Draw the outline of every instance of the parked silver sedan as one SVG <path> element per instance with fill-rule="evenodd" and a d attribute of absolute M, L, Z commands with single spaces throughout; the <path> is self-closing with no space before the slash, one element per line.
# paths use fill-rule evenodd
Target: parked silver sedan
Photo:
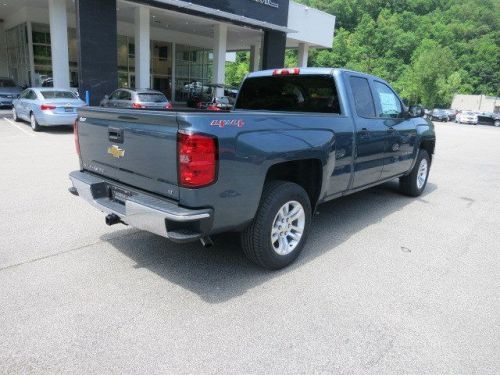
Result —
<path fill-rule="evenodd" d="M 149 89 L 126 89 L 122 88 L 114 91 L 110 96 L 106 95 L 100 103 L 101 107 L 122 108 L 149 109 L 172 109 L 172 105 L 167 98 L 162 92 Z"/>
<path fill-rule="evenodd" d="M 46 88 L 28 88 L 22 92 L 19 98 L 14 100 L 12 109 L 13 119 L 17 121 L 25 120 L 30 122 L 31 128 L 35 131 L 39 131 L 41 126 L 49 126 L 72 125 L 76 119 L 77 115 L 77 109 L 85 105 L 85 102 L 80 99 L 74 92 L 68 89 Z"/>

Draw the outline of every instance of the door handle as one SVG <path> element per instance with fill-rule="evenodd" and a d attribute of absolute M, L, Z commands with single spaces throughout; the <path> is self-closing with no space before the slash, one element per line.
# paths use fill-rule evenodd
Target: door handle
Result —
<path fill-rule="evenodd" d="M 108 136 L 110 141 L 116 143 L 123 143 L 124 138 L 123 135 L 123 129 L 119 128 L 110 128 L 112 127 L 108 128 Z"/>
<path fill-rule="evenodd" d="M 359 132 L 359 136 L 362 138 L 368 138 L 370 134 L 370 133 L 367 128 L 362 128 Z"/>

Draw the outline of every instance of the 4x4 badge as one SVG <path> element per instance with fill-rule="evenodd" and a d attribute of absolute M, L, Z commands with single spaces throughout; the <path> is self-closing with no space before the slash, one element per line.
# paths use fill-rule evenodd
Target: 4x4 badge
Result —
<path fill-rule="evenodd" d="M 116 145 L 110 146 L 107 151 L 109 155 L 110 153 L 113 157 L 118 158 L 124 157 L 125 151 L 117 146 Z"/>

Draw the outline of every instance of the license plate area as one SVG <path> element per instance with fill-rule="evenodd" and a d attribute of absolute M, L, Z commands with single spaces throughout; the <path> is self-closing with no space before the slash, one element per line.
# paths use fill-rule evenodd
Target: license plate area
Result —
<path fill-rule="evenodd" d="M 109 198 L 113 201 L 121 204 L 125 204 L 125 202 L 128 198 L 132 196 L 134 194 L 130 191 L 119 187 L 113 186 L 109 186 Z"/>
<path fill-rule="evenodd" d="M 71 107 L 65 107 L 65 112 L 73 112 L 73 108 Z"/>

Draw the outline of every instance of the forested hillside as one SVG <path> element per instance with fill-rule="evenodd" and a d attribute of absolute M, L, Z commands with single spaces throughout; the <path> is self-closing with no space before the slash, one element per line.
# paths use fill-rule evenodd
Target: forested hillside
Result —
<path fill-rule="evenodd" d="M 454 93 L 500 95 L 500 0 L 297 0 L 300 2 L 333 14 L 337 17 L 336 32 L 332 50 L 310 49 L 309 66 L 321 66 L 344 67 L 378 75 L 391 82 L 404 98 L 414 103 L 421 103 L 428 107 L 449 105 Z M 245 75 L 247 54 L 239 54 L 237 63 L 228 66 L 228 80 L 235 84 Z M 297 64 L 296 51 L 287 51 L 286 66 L 293 66 Z"/>

